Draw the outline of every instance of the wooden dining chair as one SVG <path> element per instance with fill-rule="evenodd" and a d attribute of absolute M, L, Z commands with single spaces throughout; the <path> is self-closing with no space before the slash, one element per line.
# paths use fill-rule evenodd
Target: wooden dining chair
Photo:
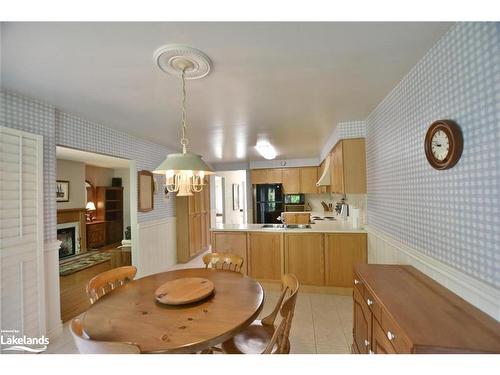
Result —
<path fill-rule="evenodd" d="M 123 285 L 127 282 L 133 280 L 137 272 L 137 268 L 134 266 L 123 266 L 99 274 L 94 277 L 88 282 L 86 290 L 91 303 L 91 305 L 104 295 L 115 288 Z"/>
<path fill-rule="evenodd" d="M 290 351 L 289 335 L 299 288 L 299 283 L 296 277 L 292 274 L 287 274 L 282 277 L 282 282 L 283 290 L 273 311 L 267 316 L 261 320 L 254 321 L 248 328 L 222 344 L 222 352 L 229 354 L 288 354 Z M 281 320 L 276 328 L 275 323 L 278 313 L 281 315 Z"/>
<path fill-rule="evenodd" d="M 209 267 L 219 269 L 225 269 L 237 272 L 241 272 L 241 269 L 244 261 L 242 257 L 238 255 L 229 253 L 209 253 L 204 255 L 202 259 L 205 265 L 205 269 Z"/>
<path fill-rule="evenodd" d="M 97 341 L 89 339 L 83 330 L 80 319 L 76 318 L 71 322 L 70 329 L 73 338 L 78 350 L 82 354 L 138 354 L 141 352 L 138 346 L 130 343 L 116 342 Z"/>

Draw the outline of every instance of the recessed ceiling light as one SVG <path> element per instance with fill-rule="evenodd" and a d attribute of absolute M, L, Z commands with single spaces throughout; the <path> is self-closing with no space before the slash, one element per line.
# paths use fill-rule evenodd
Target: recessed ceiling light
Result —
<path fill-rule="evenodd" d="M 255 147 L 257 151 L 260 155 L 266 159 L 270 160 L 276 158 L 277 154 L 277 153 L 274 147 L 267 141 L 261 140 L 263 141 L 258 141 Z"/>

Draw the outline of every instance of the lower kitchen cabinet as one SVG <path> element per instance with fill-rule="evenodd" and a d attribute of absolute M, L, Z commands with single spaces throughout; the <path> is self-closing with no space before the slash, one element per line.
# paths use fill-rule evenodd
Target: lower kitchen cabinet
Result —
<path fill-rule="evenodd" d="M 226 231 L 218 232 L 214 231 L 212 234 L 212 252 L 226 253 L 230 253 L 238 255 L 242 257 L 244 261 L 242 268 L 242 273 L 246 275 L 248 274 L 247 242 L 247 232 L 230 232 Z"/>
<path fill-rule="evenodd" d="M 282 239 L 283 237 L 281 233 L 272 233 L 250 232 L 248 234 L 248 270 L 249 276 L 257 279 L 277 281 L 281 280 L 282 264 Z"/>
<path fill-rule="evenodd" d="M 320 286 L 324 285 L 325 279 L 324 241 L 322 233 L 298 233 L 296 234 L 285 234 L 285 273 L 291 273 L 295 275 L 301 284 L 308 285 L 315 285 Z"/>
<path fill-rule="evenodd" d="M 355 263 L 367 263 L 367 237 L 366 233 L 335 233 L 331 234 L 325 234 L 325 283 L 327 286 L 346 287 L 352 287 L 353 283 L 353 267 Z"/>

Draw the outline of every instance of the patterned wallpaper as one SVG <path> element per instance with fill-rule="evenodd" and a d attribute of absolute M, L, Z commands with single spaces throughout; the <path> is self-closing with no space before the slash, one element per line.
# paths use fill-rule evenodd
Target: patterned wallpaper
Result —
<path fill-rule="evenodd" d="M 42 135 L 44 144 L 44 184 L 45 240 L 54 240 L 56 236 L 56 205 L 55 198 L 56 162 L 55 147 L 59 145 L 135 160 L 137 169 L 153 170 L 164 159 L 169 150 L 164 147 L 84 120 L 60 111 L 51 106 L 11 92 L 1 91 L 1 125 L 37 134 Z M 160 194 L 155 194 L 154 211 L 143 213 L 138 212 L 138 221 L 141 222 L 160 219 L 175 216 L 175 200 L 171 199 L 165 202 Z"/>
<path fill-rule="evenodd" d="M 434 46 L 367 118 L 367 160 L 368 186 L 367 219 L 369 225 L 388 234 L 407 245 L 490 284 L 500 287 L 500 23 L 458 23 Z M 462 158 L 454 168 L 438 172 L 428 164 L 424 152 L 424 137 L 429 125 L 437 119 L 454 119 L 461 127 L 465 143 Z"/>
<path fill-rule="evenodd" d="M 170 151 L 165 147 L 85 120 L 73 115 L 56 110 L 55 114 L 56 130 L 56 144 L 93 152 L 134 160 L 136 160 L 136 164 L 137 170 L 152 170 L 158 166 L 165 158 Z M 138 221 L 141 222 L 175 216 L 175 199 L 171 199 L 166 202 L 163 199 L 162 195 L 158 193 L 154 197 L 154 210 L 150 212 L 144 213 L 138 212 Z M 156 177 L 158 180 L 158 185 L 161 186 L 160 177 Z"/>
<path fill-rule="evenodd" d="M 56 238 L 56 205 L 55 196 L 56 166 L 55 143 L 55 112 L 52 106 L 32 100 L 28 100 L 21 96 L 10 93 L 6 93 L 2 91 L 0 94 L 0 125 L 36 134 L 43 136 L 43 154 L 44 158 L 43 163 L 44 211 L 44 236 L 46 241 L 53 240 Z"/>
<path fill-rule="evenodd" d="M 327 141 L 323 147 L 320 154 L 320 161 L 324 160 L 325 158 L 338 141 L 342 139 L 357 138 L 364 138 L 366 135 L 366 125 L 365 121 L 351 121 L 349 122 L 344 122 L 338 123 L 330 135 Z"/>

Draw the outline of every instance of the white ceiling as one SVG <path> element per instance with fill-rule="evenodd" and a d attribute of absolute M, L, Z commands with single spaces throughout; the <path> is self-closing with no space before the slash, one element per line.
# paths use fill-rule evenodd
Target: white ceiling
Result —
<path fill-rule="evenodd" d="M 90 165 L 105 168 L 129 168 L 129 160 L 85 151 L 69 148 L 58 146 L 56 148 L 56 158 L 59 159 L 85 163 L 86 165 Z"/>
<path fill-rule="evenodd" d="M 153 63 L 152 54 L 161 44 L 182 43 L 202 50 L 212 58 L 215 68 L 206 79 L 187 82 L 190 149 L 212 162 L 228 161 L 261 160 L 253 148 L 258 138 L 267 138 L 276 148 L 280 159 L 317 157 L 330 132 L 338 121 L 363 120 L 449 27 L 451 23 L 161 23 L 2 23 L 1 79 L 3 87 L 30 96 L 41 99 L 63 110 L 116 129 L 178 149 L 177 129 L 180 118 L 180 83 L 178 79 L 160 72 Z"/>

